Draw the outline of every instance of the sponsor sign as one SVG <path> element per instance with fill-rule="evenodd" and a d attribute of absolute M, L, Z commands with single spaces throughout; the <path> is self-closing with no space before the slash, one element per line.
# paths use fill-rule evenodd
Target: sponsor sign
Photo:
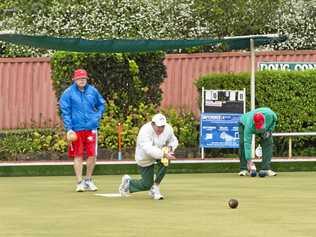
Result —
<path fill-rule="evenodd" d="M 242 114 L 228 113 L 201 113 L 200 130 L 200 147 L 209 148 L 239 148 L 239 142 L 238 123 Z"/>
<path fill-rule="evenodd" d="M 316 62 L 262 62 L 258 64 L 258 67 L 260 71 L 269 70 L 282 70 L 295 71 L 314 70 L 312 69 L 316 70 Z"/>

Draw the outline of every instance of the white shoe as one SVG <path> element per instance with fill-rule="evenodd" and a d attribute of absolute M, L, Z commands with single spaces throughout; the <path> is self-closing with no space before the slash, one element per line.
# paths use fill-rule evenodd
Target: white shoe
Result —
<path fill-rule="evenodd" d="M 81 182 L 77 184 L 76 188 L 76 192 L 82 192 L 86 191 L 87 186 L 86 185 L 85 181 L 83 179 Z"/>
<path fill-rule="evenodd" d="M 277 173 L 271 170 L 267 170 L 266 172 L 266 176 L 276 176 L 277 174 Z"/>
<path fill-rule="evenodd" d="M 124 175 L 122 178 L 122 181 L 119 187 L 119 192 L 121 195 L 122 196 L 128 196 L 129 192 L 129 183 L 131 179 L 132 178 L 128 175 Z"/>
<path fill-rule="evenodd" d="M 86 190 L 89 191 L 97 191 L 98 189 L 98 188 L 95 184 L 92 179 L 86 179 L 85 182 L 86 186 Z"/>
<path fill-rule="evenodd" d="M 148 190 L 148 195 L 152 198 L 154 198 L 154 194 L 153 185 L 149 191 Z"/>
<path fill-rule="evenodd" d="M 156 200 L 161 200 L 165 198 L 163 196 L 160 192 L 159 186 L 158 186 L 154 184 L 150 190 L 149 192 L 151 197 Z"/>
<path fill-rule="evenodd" d="M 249 176 L 249 172 L 246 170 L 242 170 L 237 174 L 240 176 Z"/>

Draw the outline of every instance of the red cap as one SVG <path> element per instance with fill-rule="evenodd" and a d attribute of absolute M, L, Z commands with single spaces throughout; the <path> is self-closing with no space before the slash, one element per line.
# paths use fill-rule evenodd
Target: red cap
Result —
<path fill-rule="evenodd" d="M 255 126 L 256 129 L 260 129 L 264 128 L 265 116 L 260 112 L 258 112 L 254 114 L 253 119 Z"/>
<path fill-rule="evenodd" d="M 88 74 L 86 70 L 82 69 L 77 69 L 76 71 L 75 69 L 72 80 L 75 80 L 83 78 L 88 78 Z"/>

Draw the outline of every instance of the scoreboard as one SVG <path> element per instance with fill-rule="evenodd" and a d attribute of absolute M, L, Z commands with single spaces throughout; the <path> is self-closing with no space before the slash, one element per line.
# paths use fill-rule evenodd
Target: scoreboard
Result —
<path fill-rule="evenodd" d="M 205 90 L 204 93 L 205 93 L 204 98 L 204 111 L 201 112 L 216 113 L 244 113 L 245 91 L 243 90 L 239 91 L 233 90 Z"/>
<path fill-rule="evenodd" d="M 202 150 L 202 160 L 204 157 L 204 148 L 238 148 L 239 144 L 238 123 L 242 114 L 245 112 L 245 90 L 204 90 L 204 87 L 202 90 L 202 104 L 200 124 L 200 146 Z"/>

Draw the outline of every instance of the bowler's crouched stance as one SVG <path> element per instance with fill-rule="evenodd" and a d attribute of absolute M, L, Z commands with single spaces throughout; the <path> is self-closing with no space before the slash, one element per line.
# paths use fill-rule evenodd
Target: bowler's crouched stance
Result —
<path fill-rule="evenodd" d="M 149 191 L 149 196 L 156 200 L 160 200 L 164 198 L 160 191 L 160 184 L 166 173 L 170 160 L 175 159 L 174 152 L 178 145 L 178 141 L 171 126 L 167 123 L 165 115 L 160 114 L 153 115 L 152 121 L 145 124 L 140 129 L 137 139 L 135 154 L 135 158 L 141 178 L 140 180 L 133 179 L 128 175 L 123 175 L 119 191 L 122 196 L 126 196 L 130 193 L 145 191 Z M 155 165 L 157 165 L 157 171 L 155 174 Z"/>
<path fill-rule="evenodd" d="M 273 143 L 272 132 L 276 126 L 277 118 L 276 114 L 269 108 L 265 107 L 261 107 L 263 108 L 258 108 L 242 115 L 239 124 L 239 131 L 240 147 L 239 151 L 240 165 L 240 171 L 238 174 L 241 176 L 248 176 L 255 177 L 257 174 L 256 166 L 252 159 L 251 155 L 252 143 L 252 138 L 253 134 L 260 138 L 260 144 L 262 148 L 262 152 L 260 152 L 262 156 L 261 168 L 259 172 L 259 177 L 271 176 L 275 176 L 278 174 L 271 169 L 271 162 L 273 150 Z"/>

